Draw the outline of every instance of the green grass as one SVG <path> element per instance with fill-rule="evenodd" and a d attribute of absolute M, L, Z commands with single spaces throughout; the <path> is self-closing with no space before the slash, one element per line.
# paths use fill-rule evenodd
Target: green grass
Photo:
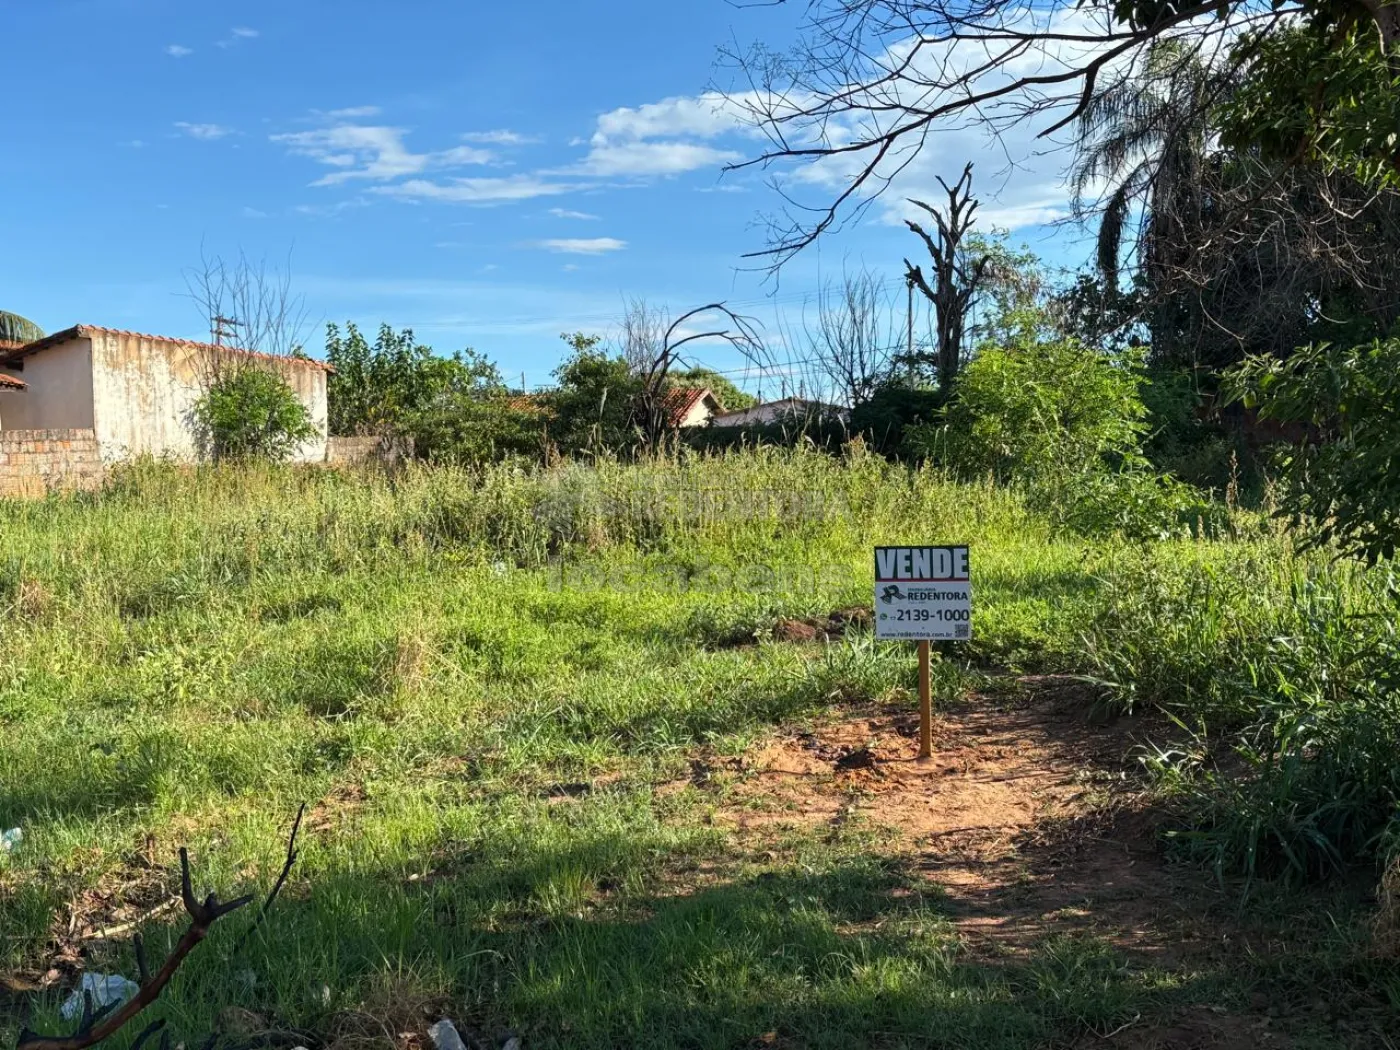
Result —
<path fill-rule="evenodd" d="M 22 826 L 24 846 L 0 863 L 0 965 L 43 971 L 54 919 L 90 890 L 159 900 L 177 845 L 190 845 L 198 882 L 226 894 L 271 885 L 296 806 L 314 804 L 294 884 L 241 958 L 227 958 L 243 916 L 230 919 L 160 1004 L 181 1037 L 198 1038 L 229 1004 L 253 1010 L 313 1044 L 347 1038 L 347 1019 L 426 1001 L 475 1027 L 516 1027 L 533 1047 L 733 1047 L 775 1032 L 782 1045 L 1032 1047 L 1122 1025 L 1140 1013 L 1232 992 L 1242 975 L 1130 966 L 1100 940 L 1046 940 L 1027 958 L 994 964 L 968 955 L 931 886 L 858 828 L 797 841 L 775 856 L 745 855 L 708 818 L 715 799 L 698 789 L 666 790 L 699 754 L 734 754 L 775 726 L 843 705 L 905 696 L 916 673 L 912 651 L 859 635 L 811 649 L 764 641 L 774 622 L 868 603 L 875 543 L 966 542 L 973 546 L 978 637 L 935 676 L 944 699 L 1012 669 L 1069 671 L 1111 679 L 1117 704 L 1157 704 L 1206 729 L 1258 727 L 1280 701 L 1266 678 L 1281 637 L 1309 638 L 1290 681 L 1334 688 L 1339 665 L 1364 678 L 1358 658 L 1317 645 L 1298 586 L 1308 580 L 1349 615 L 1382 609 L 1373 575 L 1294 558 L 1285 537 L 1241 514 L 1234 539 L 1135 545 L 1056 532 L 1012 493 L 894 467 L 874 457 L 757 452 L 725 458 L 465 473 L 417 468 L 394 478 L 273 469 L 188 472 L 137 464 L 99 494 L 0 504 L 0 827 Z M 123 947 L 98 946 L 94 964 L 132 969 Z M 1168 761 L 1182 797 L 1206 782 Z M 557 784 L 597 783 L 584 797 L 559 802 Z M 180 926 L 156 923 L 149 937 L 156 951 Z M 18 1004 L 0 1021 L 11 1034 L 23 1018 Z"/>

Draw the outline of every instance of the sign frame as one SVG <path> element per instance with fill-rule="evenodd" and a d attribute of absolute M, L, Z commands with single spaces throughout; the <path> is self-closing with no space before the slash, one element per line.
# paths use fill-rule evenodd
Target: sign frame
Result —
<path fill-rule="evenodd" d="M 972 622 L 971 556 L 968 544 L 919 546 L 881 546 L 875 548 L 874 624 L 876 640 L 916 641 L 919 665 L 920 741 L 918 760 L 922 764 L 932 760 L 932 717 L 930 655 L 931 642 L 965 642 L 971 640 Z"/>

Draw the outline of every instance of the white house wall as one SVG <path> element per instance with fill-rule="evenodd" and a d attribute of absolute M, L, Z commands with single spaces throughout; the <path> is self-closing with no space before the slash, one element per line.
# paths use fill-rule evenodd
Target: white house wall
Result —
<path fill-rule="evenodd" d="M 92 392 L 94 426 L 104 462 L 108 463 L 144 453 L 192 462 L 198 454 L 192 423 L 193 408 L 205 391 L 215 355 L 235 353 L 191 344 L 147 338 L 132 333 L 96 333 L 92 339 Z M 327 423 L 326 372 L 318 367 L 262 360 L 257 365 L 279 370 L 309 411 L 318 434 L 299 448 L 293 458 L 300 462 L 320 462 L 325 460 Z"/>
<path fill-rule="evenodd" d="M 22 370 L 11 367 L 2 371 L 26 382 L 28 389 L 4 393 L 0 409 L 0 430 L 37 430 L 88 429 L 94 427 L 93 364 L 91 339 L 76 338 L 24 358 Z"/>

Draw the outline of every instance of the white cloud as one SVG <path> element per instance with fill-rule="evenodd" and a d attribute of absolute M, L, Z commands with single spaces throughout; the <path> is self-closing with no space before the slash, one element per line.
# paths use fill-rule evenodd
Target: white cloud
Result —
<path fill-rule="evenodd" d="M 634 141 L 593 146 L 588 155 L 574 170 L 582 174 L 604 177 L 670 176 L 706 168 L 719 168 L 724 164 L 742 159 L 743 155 L 737 152 L 694 143 Z"/>
<path fill-rule="evenodd" d="M 266 212 L 260 210 L 249 206 L 244 206 L 241 210 L 241 214 L 244 218 L 255 219 L 264 219 L 268 217 Z"/>
<path fill-rule="evenodd" d="M 562 265 L 561 270 L 564 272 L 576 272 L 581 268 L 578 264 L 572 263 Z"/>
<path fill-rule="evenodd" d="M 718 93 L 711 92 L 695 97 L 675 97 L 633 108 L 627 107 L 618 108 L 598 118 L 593 144 L 617 140 L 689 137 L 708 139 L 736 131 L 742 126 L 738 107 Z"/>
<path fill-rule="evenodd" d="M 405 129 L 395 127 L 342 124 L 311 131 L 272 135 L 271 139 L 288 147 L 293 153 L 308 157 L 337 170 L 315 181 L 313 185 L 330 186 L 356 179 L 387 181 L 428 171 L 487 164 L 495 159 L 491 152 L 467 146 L 460 146 L 437 152 L 413 153 L 404 144 Z"/>
<path fill-rule="evenodd" d="M 327 112 L 324 116 L 333 120 L 349 120 L 371 118 L 379 115 L 382 111 L 380 107 L 371 105 L 352 107 L 338 109 Z"/>
<path fill-rule="evenodd" d="M 181 121 L 175 122 L 174 126 L 187 136 L 204 141 L 212 141 L 221 139 L 233 134 L 233 129 L 214 123 L 193 123 Z"/>
<path fill-rule="evenodd" d="M 739 152 L 705 144 L 708 140 L 742 131 L 739 106 L 714 92 L 695 97 L 675 97 L 637 107 L 622 107 L 599 116 L 587 155 L 572 171 L 598 177 L 670 176 L 707 168 L 715 168 L 743 158 Z"/>
<path fill-rule="evenodd" d="M 577 238 L 549 239 L 538 242 L 538 246 L 552 252 L 571 254 L 597 255 L 626 249 L 627 242 L 611 237 L 600 237 L 598 238 Z"/>
<path fill-rule="evenodd" d="M 442 182 L 420 179 L 413 179 L 399 184 L 374 187 L 372 192 L 405 200 L 484 204 L 523 200 L 572 192 L 580 187 L 575 184 L 552 182 L 534 175 L 516 175 L 504 177 L 455 178 Z"/>
<path fill-rule="evenodd" d="M 176 58 L 181 58 L 186 57 L 194 53 L 193 49 L 179 44 L 172 44 L 167 46 L 164 50 L 167 55 Z"/>
<path fill-rule="evenodd" d="M 463 141 L 484 144 L 507 145 L 521 145 L 536 142 L 534 138 L 506 129 L 464 133 L 461 137 Z"/>
<path fill-rule="evenodd" d="M 326 205 L 310 205 L 304 204 L 295 206 L 293 210 L 296 214 L 317 218 L 333 218 L 348 210 L 369 206 L 370 201 L 362 197 L 356 197 Z"/>
<path fill-rule="evenodd" d="M 246 27 L 235 27 L 230 32 L 230 36 L 222 40 L 216 42 L 216 46 L 226 49 L 246 40 L 257 39 L 260 35 L 260 30 Z"/>
<path fill-rule="evenodd" d="M 556 207 L 549 209 L 549 214 L 555 217 L 563 219 L 580 220 L 598 220 L 599 216 L 585 212 Z"/>

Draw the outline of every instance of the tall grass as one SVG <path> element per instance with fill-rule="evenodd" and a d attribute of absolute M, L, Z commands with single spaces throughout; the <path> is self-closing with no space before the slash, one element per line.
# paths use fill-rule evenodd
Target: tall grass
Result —
<path fill-rule="evenodd" d="M 1013 492 L 886 463 L 857 449 L 840 458 L 796 450 L 477 472 L 412 467 L 393 476 L 270 468 L 190 469 L 135 463 L 97 493 L 0 504 L 0 823 L 25 828 L 24 847 L 0 859 L 0 950 L 11 965 L 36 965 L 67 902 L 169 877 L 151 861 L 191 844 L 202 881 L 224 893 L 274 876 L 286 819 L 303 799 L 314 802 L 300 874 L 316 887 L 259 936 L 251 960 L 215 966 L 167 1006 L 190 1029 L 234 1003 L 328 1035 L 385 987 L 446 988 L 472 1017 L 534 1025 L 545 1045 L 730 1046 L 779 1027 L 803 1045 L 849 1045 L 878 1029 L 892 1043 L 1042 1046 L 1075 1017 L 1125 1021 L 1146 992 L 1085 946 L 1054 946 L 1010 978 L 963 965 L 933 905 L 881 866 L 856 827 L 802 845 L 767 872 L 728 852 L 702 794 L 683 786 L 700 756 L 737 752 L 774 724 L 816 716 L 835 703 L 906 701 L 916 671 L 909 647 L 878 645 L 859 631 L 820 649 L 765 642 L 774 623 L 870 602 L 873 545 L 946 541 L 972 545 L 976 608 L 975 641 L 939 667 L 936 688 L 950 699 L 1009 669 L 1062 670 L 1110 681 L 1120 703 L 1170 710 L 1194 736 L 1160 762 L 1221 864 L 1316 871 L 1374 851 L 1396 797 L 1393 601 L 1381 575 L 1293 554 L 1286 537 L 1237 514 L 1231 539 L 1134 544 L 1058 530 Z M 676 897 L 677 873 L 709 867 L 726 878 Z M 559 787 L 600 785 L 564 806 Z M 1221 733 L 1244 758 L 1220 760 Z M 946 1006 L 931 1035 L 928 1003 Z"/>

